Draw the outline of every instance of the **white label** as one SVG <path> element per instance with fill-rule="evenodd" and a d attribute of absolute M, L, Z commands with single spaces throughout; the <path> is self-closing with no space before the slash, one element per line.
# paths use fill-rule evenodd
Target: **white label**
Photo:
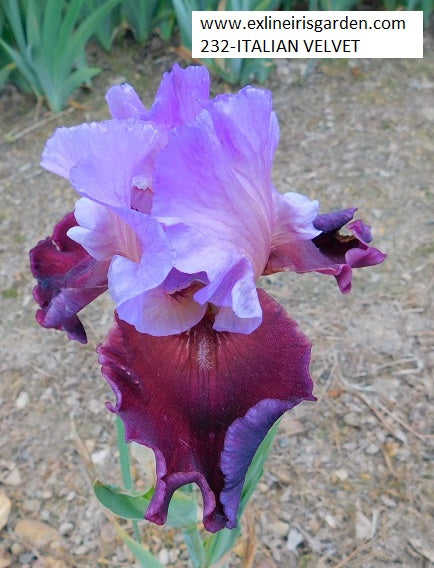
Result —
<path fill-rule="evenodd" d="M 423 58 L 423 11 L 238 11 L 192 11 L 192 56 L 197 59 L 208 58 L 418 58 Z"/>

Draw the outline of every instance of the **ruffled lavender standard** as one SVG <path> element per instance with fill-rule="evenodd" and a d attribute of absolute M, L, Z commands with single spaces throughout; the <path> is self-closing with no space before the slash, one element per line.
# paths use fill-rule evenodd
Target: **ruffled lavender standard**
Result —
<path fill-rule="evenodd" d="M 172 493 L 185 483 L 197 482 L 204 497 L 204 524 L 209 531 L 234 527 L 245 474 L 255 452 L 271 425 L 282 413 L 304 400 L 314 400 L 309 372 L 310 344 L 298 327 L 268 295 L 256 287 L 259 276 L 280 271 L 318 272 L 335 276 L 341 292 L 350 292 L 352 269 L 381 263 L 386 256 L 370 245 L 370 228 L 358 220 L 347 225 L 353 236 L 341 236 L 339 230 L 353 218 L 355 208 L 319 215 L 317 202 L 295 193 L 280 194 L 271 183 L 272 162 L 279 136 L 278 122 L 272 108 L 271 92 L 247 87 L 235 94 L 209 99 L 209 74 L 204 67 L 175 67 L 164 76 L 153 105 L 148 111 L 130 85 L 113 86 L 106 96 L 113 119 L 59 130 L 48 141 L 41 160 L 44 168 L 68 179 L 80 195 L 74 213 L 69 213 L 56 227 L 52 237 L 40 242 L 30 253 L 33 274 L 39 280 L 33 295 L 40 306 L 36 318 L 42 326 L 67 331 L 69 337 L 86 343 L 86 333 L 76 313 L 108 288 L 116 306 L 116 324 L 98 350 L 103 373 L 116 394 L 116 405 L 109 407 L 125 421 L 127 438 L 153 448 L 157 461 L 157 488 L 145 518 L 163 524 Z"/>

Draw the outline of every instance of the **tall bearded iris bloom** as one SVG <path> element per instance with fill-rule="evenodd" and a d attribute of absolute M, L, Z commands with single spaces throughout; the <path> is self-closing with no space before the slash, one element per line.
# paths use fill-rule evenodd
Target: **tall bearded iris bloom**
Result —
<path fill-rule="evenodd" d="M 381 263 L 386 256 L 370 245 L 370 228 L 359 220 L 351 222 L 356 209 L 319 214 L 319 204 L 297 193 L 280 194 L 271 183 L 272 161 L 279 137 L 278 123 L 272 108 L 271 92 L 247 87 L 237 93 L 209 99 L 209 76 L 205 68 L 193 67 L 183 70 L 176 65 L 163 79 L 152 108 L 146 109 L 130 85 L 113 86 L 107 95 L 112 120 L 57 130 L 46 146 L 41 163 L 45 168 L 68 179 L 81 197 L 75 207 L 56 227 L 52 237 L 40 242 L 31 252 L 32 271 L 38 282 L 33 294 L 40 306 L 36 317 L 42 326 L 65 330 L 71 338 L 86 342 L 86 333 L 76 313 L 108 288 L 116 306 L 116 321 L 105 342 L 98 349 L 102 371 L 116 395 L 116 403 L 110 406 L 125 422 L 127 439 L 152 447 L 157 461 L 157 486 L 145 518 L 163 524 L 173 491 L 185 484 L 196 481 L 203 494 L 205 527 L 211 531 L 234 527 L 244 479 L 251 460 L 270 427 L 287 410 L 304 400 L 314 400 L 309 372 L 310 343 L 281 307 L 256 285 L 260 276 L 280 271 L 317 272 L 334 276 L 342 293 L 350 292 L 352 269 Z M 342 236 L 339 231 L 345 224 L 352 235 Z"/>

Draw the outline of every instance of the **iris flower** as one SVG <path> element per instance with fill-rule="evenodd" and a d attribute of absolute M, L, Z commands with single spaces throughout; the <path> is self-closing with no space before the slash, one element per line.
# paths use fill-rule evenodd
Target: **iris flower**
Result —
<path fill-rule="evenodd" d="M 249 464 L 270 427 L 285 412 L 304 400 L 314 400 L 309 372 L 310 344 L 297 325 L 271 297 L 257 287 L 259 276 L 282 271 L 317 272 L 334 276 L 342 293 L 350 292 L 352 269 L 381 263 L 386 256 L 370 245 L 370 228 L 360 220 L 352 221 L 355 208 L 320 215 L 318 202 L 293 192 L 280 194 L 271 182 L 271 168 L 280 133 L 270 92 L 248 86 L 236 93 L 209 98 L 209 76 L 205 67 L 174 68 L 164 76 L 153 105 L 147 110 L 132 87 L 126 84 L 112 87 L 106 97 L 112 118 L 107 121 L 57 129 L 45 146 L 41 166 L 69 180 L 80 196 L 73 212 L 67 214 L 55 228 L 52 236 L 39 243 L 30 253 L 32 271 L 38 282 L 33 294 L 40 307 L 36 318 L 43 327 L 65 330 L 70 338 L 86 343 L 86 333 L 77 313 L 107 288 L 116 304 L 115 325 L 98 351 L 103 374 L 116 394 L 116 403 L 108 407 L 125 422 L 127 439 L 151 447 L 156 455 L 157 485 L 145 518 L 160 524 L 164 523 L 172 493 L 181 486 L 195 481 L 202 491 L 205 527 L 210 531 L 235 527 L 241 492 Z M 350 235 L 342 236 L 339 231 L 345 225 Z"/>

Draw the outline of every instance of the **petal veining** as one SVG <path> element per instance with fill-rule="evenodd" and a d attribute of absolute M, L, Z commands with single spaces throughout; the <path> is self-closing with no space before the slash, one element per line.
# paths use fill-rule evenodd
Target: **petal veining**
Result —
<path fill-rule="evenodd" d="M 117 401 L 113 409 L 125 422 L 127 439 L 152 447 L 156 455 L 158 479 L 154 497 L 145 517 L 160 524 L 164 522 L 171 496 L 176 489 L 187 483 L 196 482 L 201 489 L 204 501 L 204 522 L 207 529 L 213 531 L 236 525 L 238 505 L 245 473 L 256 450 L 271 425 L 283 412 L 304 400 L 314 400 L 309 372 L 310 344 L 298 327 L 275 301 L 260 290 L 259 294 L 264 315 L 264 323 L 249 335 L 216 332 L 212 327 L 212 319 L 207 315 L 194 327 L 185 333 L 161 338 L 138 333 L 133 327 L 118 319 L 106 341 L 98 350 L 103 373 L 115 392 Z"/>
<path fill-rule="evenodd" d="M 114 119 L 123 119 L 134 118 L 140 120 L 144 120 L 147 112 L 146 108 L 143 104 L 135 90 L 131 85 L 126 83 L 112 86 L 107 92 L 105 98 L 111 114 Z"/>
<path fill-rule="evenodd" d="M 208 111 L 203 111 L 192 124 L 181 126 L 172 132 L 168 145 L 161 152 L 156 160 L 155 191 L 152 213 L 170 228 L 168 233 L 177 254 L 176 267 L 183 272 L 206 272 L 210 282 L 208 288 L 200 291 L 199 301 L 204 301 L 207 290 L 213 294 L 206 299 L 224 307 L 230 307 L 236 312 L 241 299 L 228 288 L 235 286 L 234 272 L 245 262 L 250 266 L 251 280 L 248 296 L 253 297 L 254 281 L 262 272 L 267 262 L 271 241 L 273 211 L 271 177 L 272 158 L 278 141 L 278 126 L 271 104 L 270 92 L 245 87 L 238 95 L 218 97 Z M 256 307 L 252 313 L 240 317 L 258 317 Z M 242 269 L 239 276 L 245 278 L 246 268 Z M 189 233 L 194 236 L 194 241 L 189 238 Z"/>
<path fill-rule="evenodd" d="M 47 142 L 42 158 L 41 165 L 50 171 L 68 178 L 78 193 L 100 203 L 121 207 L 131 207 L 131 194 L 135 178 L 150 178 L 153 165 L 151 152 L 158 140 L 158 133 L 151 125 L 135 119 L 113 120 L 98 123 L 84 124 L 70 128 L 59 128 Z"/>
<path fill-rule="evenodd" d="M 170 72 L 165 73 L 156 95 L 154 103 L 146 115 L 146 119 L 159 127 L 157 128 L 170 129 L 181 124 L 192 122 L 199 113 L 208 105 L 209 97 L 210 80 L 209 73 L 206 67 L 202 66 L 191 66 L 183 69 L 176 63 L 172 68 Z"/>

